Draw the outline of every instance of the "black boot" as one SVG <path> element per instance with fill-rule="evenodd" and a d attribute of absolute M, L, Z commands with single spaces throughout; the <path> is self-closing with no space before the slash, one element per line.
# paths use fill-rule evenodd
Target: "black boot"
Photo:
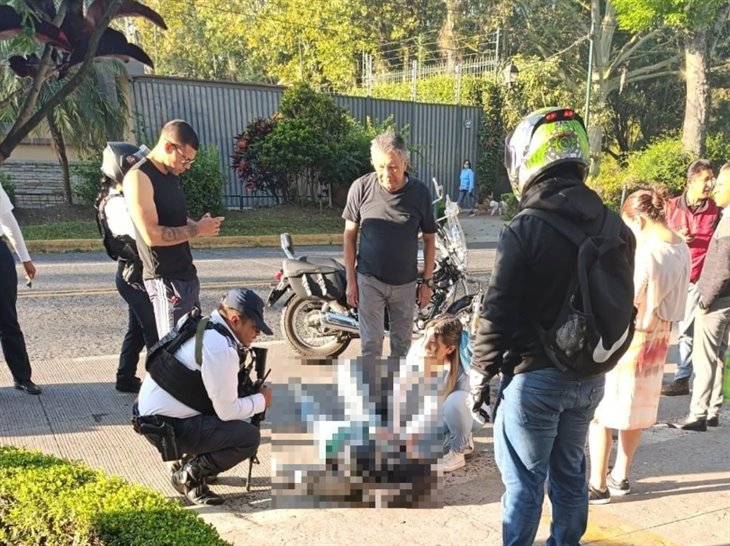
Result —
<path fill-rule="evenodd" d="M 216 475 L 218 471 L 205 455 L 201 455 L 192 458 L 181 468 L 173 473 L 171 479 L 173 485 L 180 493 L 185 495 L 191 502 L 201 505 L 221 505 L 225 500 L 211 491 L 208 486 L 207 481 L 208 476 Z"/>

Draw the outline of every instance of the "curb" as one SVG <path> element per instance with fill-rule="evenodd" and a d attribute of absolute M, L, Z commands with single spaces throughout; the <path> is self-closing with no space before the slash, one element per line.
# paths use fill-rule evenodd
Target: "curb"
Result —
<path fill-rule="evenodd" d="M 263 235 L 261 236 L 223 236 L 197 239 L 191 242 L 191 247 L 198 249 L 241 248 L 274 247 L 280 247 L 280 240 L 279 235 Z M 60 239 L 56 240 L 25 240 L 29 252 L 42 253 L 87 252 L 103 252 L 104 248 L 100 239 Z M 342 233 L 334 234 L 296 234 L 292 235 L 294 246 L 329 246 L 342 244 Z"/>

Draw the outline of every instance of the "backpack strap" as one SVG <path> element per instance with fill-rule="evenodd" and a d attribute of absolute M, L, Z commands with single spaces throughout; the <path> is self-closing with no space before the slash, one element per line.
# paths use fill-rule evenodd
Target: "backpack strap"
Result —
<path fill-rule="evenodd" d="M 552 227 L 573 243 L 575 246 L 580 247 L 585 239 L 591 235 L 587 233 L 574 223 L 564 218 L 559 214 L 539 209 L 527 208 L 522 210 L 519 215 L 532 216 L 540 219 Z M 606 213 L 604 209 L 604 218 L 601 224 L 605 223 Z"/>
<path fill-rule="evenodd" d="M 237 342 L 229 331 L 223 326 L 219 324 L 211 322 L 209 315 L 201 318 L 197 326 L 195 334 L 195 362 L 200 366 L 202 366 L 203 358 L 202 352 L 203 348 L 203 337 L 205 331 L 213 329 L 231 341 L 237 344 Z"/>

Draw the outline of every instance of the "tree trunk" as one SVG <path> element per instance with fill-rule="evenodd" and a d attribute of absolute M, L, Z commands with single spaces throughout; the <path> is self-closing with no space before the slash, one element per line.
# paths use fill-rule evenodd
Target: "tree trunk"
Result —
<path fill-rule="evenodd" d="M 685 40 L 685 67 L 686 89 L 686 103 L 682 134 L 682 147 L 684 152 L 700 157 L 704 154 L 707 125 L 707 120 L 710 104 L 710 97 L 708 79 L 708 36 L 707 31 L 701 30 L 688 35 Z"/>
<path fill-rule="evenodd" d="M 455 73 L 456 65 L 458 60 L 457 55 L 458 45 L 456 41 L 455 22 L 458 4 L 458 0 L 446 0 L 446 16 L 440 30 L 438 38 L 438 46 L 440 50 L 442 58 L 445 59 L 448 73 L 451 74 Z"/>
<path fill-rule="evenodd" d="M 69 166 L 64 139 L 62 134 L 58 126 L 53 118 L 52 114 L 49 114 L 46 119 L 51 135 L 53 148 L 57 155 L 62 172 L 62 184 L 63 188 L 64 202 L 68 204 L 72 204 L 72 193 L 70 179 L 70 173 Z"/>

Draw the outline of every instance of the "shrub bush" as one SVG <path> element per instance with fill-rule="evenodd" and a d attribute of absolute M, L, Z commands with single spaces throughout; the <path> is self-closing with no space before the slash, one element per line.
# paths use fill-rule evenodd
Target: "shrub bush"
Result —
<path fill-rule="evenodd" d="M 132 485 L 117 477 L 110 477 L 77 463 L 73 463 L 51 456 L 7 446 L 0 446 L 0 544 L 43 544 L 47 546 L 58 546 L 72 544 L 80 546 L 127 546 L 134 545 L 157 546 L 175 546 L 185 544 L 200 546 L 222 546 L 229 544 L 220 538 L 214 528 L 202 520 L 195 514 L 166 499 L 160 494 L 138 485 Z"/>
<path fill-rule="evenodd" d="M 191 218 L 196 219 L 208 212 L 214 216 L 220 214 L 223 209 L 221 196 L 224 183 L 224 178 L 220 169 L 218 151 L 214 145 L 209 147 L 202 147 L 198 150 L 195 160 L 190 167 L 181 177 L 183 188 L 187 202 L 188 214 Z"/>
<path fill-rule="evenodd" d="M 641 182 L 631 176 L 620 164 L 615 158 L 605 155 L 601 162 L 600 174 L 596 177 L 591 177 L 587 180 L 587 184 L 597 192 L 606 205 L 617 211 L 620 207 L 622 194 L 625 186 L 627 194 L 637 189 Z"/>
<path fill-rule="evenodd" d="M 10 200 L 11 204 L 16 205 L 15 192 L 15 187 L 12 183 L 8 174 L 4 173 L 0 173 L 0 184 L 8 196 Z"/>
<path fill-rule="evenodd" d="M 72 177 L 72 190 L 74 202 L 87 205 L 93 205 L 96 199 L 100 189 L 100 183 L 102 178 L 102 174 L 100 170 L 101 161 L 101 157 L 94 160 L 75 163 L 70 166 Z"/>
<path fill-rule="evenodd" d="M 628 159 L 627 176 L 637 184 L 642 183 L 652 186 L 663 185 L 675 194 L 681 193 L 685 187 L 687 167 L 695 158 L 682 152 L 681 140 L 673 135 L 655 140 L 644 150 L 632 153 Z"/>

